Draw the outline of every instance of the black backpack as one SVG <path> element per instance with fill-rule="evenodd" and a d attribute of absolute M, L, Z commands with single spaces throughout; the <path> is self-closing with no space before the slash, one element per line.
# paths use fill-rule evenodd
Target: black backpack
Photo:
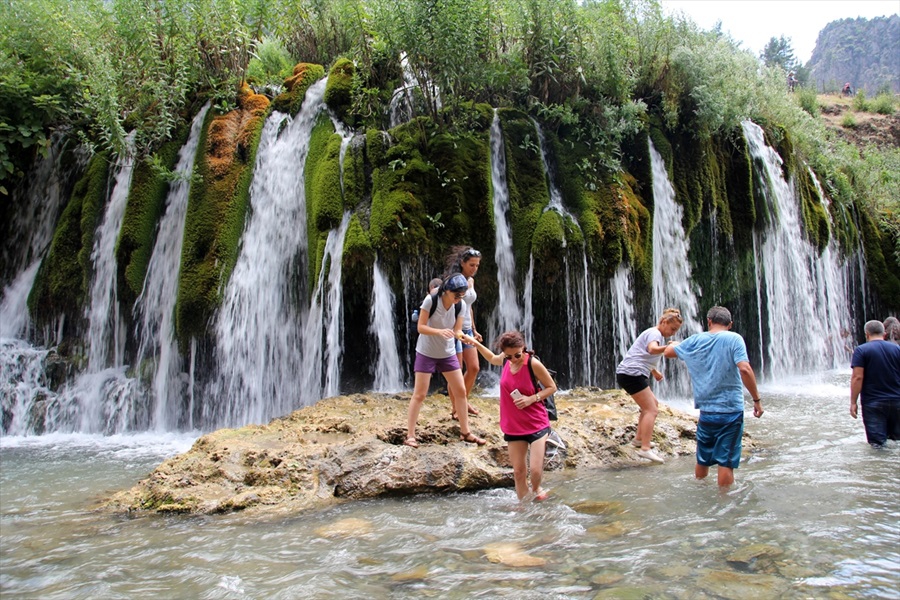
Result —
<path fill-rule="evenodd" d="M 552 394 L 543 400 L 544 405 L 547 410 L 549 420 L 555 421 L 558 420 L 558 412 L 555 403 L 555 394 Z M 536 358 L 540 360 L 536 355 L 533 350 L 527 350 L 526 348 L 525 352 L 530 355 L 527 365 L 534 389 L 537 391 L 543 389 L 536 377 L 531 364 L 531 359 Z M 544 366 L 555 380 L 556 371 Z"/>

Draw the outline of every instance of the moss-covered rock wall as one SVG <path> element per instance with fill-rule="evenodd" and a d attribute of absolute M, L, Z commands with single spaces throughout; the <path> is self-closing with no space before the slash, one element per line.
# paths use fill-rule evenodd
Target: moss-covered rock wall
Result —
<path fill-rule="evenodd" d="M 222 291 L 236 262 L 249 202 L 249 191 L 258 144 L 269 106 L 269 100 L 245 87 L 238 98 L 239 107 L 225 114 L 210 110 L 198 148 L 199 156 L 195 164 L 201 183 L 191 186 L 186 217 L 176 314 L 176 328 L 179 339 L 184 344 L 193 337 L 206 335 L 211 316 L 220 304 Z"/>
<path fill-rule="evenodd" d="M 110 157 L 106 152 L 95 154 L 90 161 L 83 176 L 76 184 L 58 223 L 47 256 L 42 263 L 28 300 L 29 311 L 35 323 L 41 326 L 60 316 L 65 316 L 68 326 L 68 333 L 77 335 L 82 318 L 84 298 L 89 288 L 92 266 L 90 258 L 96 229 L 102 216 L 102 210 L 109 193 Z"/>

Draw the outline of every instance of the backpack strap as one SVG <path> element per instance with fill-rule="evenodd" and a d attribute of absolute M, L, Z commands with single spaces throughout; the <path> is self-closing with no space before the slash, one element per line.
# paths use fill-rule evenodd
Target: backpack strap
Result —
<path fill-rule="evenodd" d="M 534 352 L 526 349 L 525 351 L 528 355 L 528 359 L 526 363 L 533 386 L 536 395 L 543 387 L 539 383 L 533 370 L 531 362 L 534 357 Z"/>
<path fill-rule="evenodd" d="M 440 295 L 440 291 L 431 294 L 431 307 L 428 311 L 429 317 L 433 311 Z M 458 302 L 454 304 L 455 315 L 455 319 L 458 318 L 462 310 L 462 302 Z"/>

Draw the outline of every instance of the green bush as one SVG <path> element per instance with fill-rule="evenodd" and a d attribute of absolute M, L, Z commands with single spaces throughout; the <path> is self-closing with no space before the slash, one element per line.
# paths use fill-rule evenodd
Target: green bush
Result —
<path fill-rule="evenodd" d="M 858 112 L 869 112 L 869 104 L 866 98 L 865 92 L 859 89 L 853 101 L 853 109 Z"/>
<path fill-rule="evenodd" d="M 797 95 L 797 99 L 801 108 L 810 115 L 815 117 L 820 114 L 820 106 L 818 102 L 815 88 L 811 87 L 801 87 Z"/>
<path fill-rule="evenodd" d="M 854 114 L 852 112 L 848 112 L 844 114 L 841 123 L 842 127 L 849 128 L 856 128 L 857 124 Z"/>
<path fill-rule="evenodd" d="M 892 115 L 895 109 L 894 104 L 894 97 L 889 93 L 880 93 L 870 102 L 870 110 L 879 114 L 888 115 Z"/>

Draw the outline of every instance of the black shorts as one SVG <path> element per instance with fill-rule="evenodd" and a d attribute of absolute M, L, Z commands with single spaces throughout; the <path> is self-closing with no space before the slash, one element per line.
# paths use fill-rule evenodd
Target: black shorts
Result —
<path fill-rule="evenodd" d="M 534 433 L 525 435 L 514 435 L 504 434 L 504 440 L 508 442 L 515 441 L 524 441 L 530 444 L 542 438 L 550 433 L 551 427 L 547 427 Z"/>
<path fill-rule="evenodd" d="M 616 373 L 616 383 L 630 395 L 633 395 L 649 387 L 650 385 L 650 378 L 647 376 L 636 376 L 619 373 Z"/>

